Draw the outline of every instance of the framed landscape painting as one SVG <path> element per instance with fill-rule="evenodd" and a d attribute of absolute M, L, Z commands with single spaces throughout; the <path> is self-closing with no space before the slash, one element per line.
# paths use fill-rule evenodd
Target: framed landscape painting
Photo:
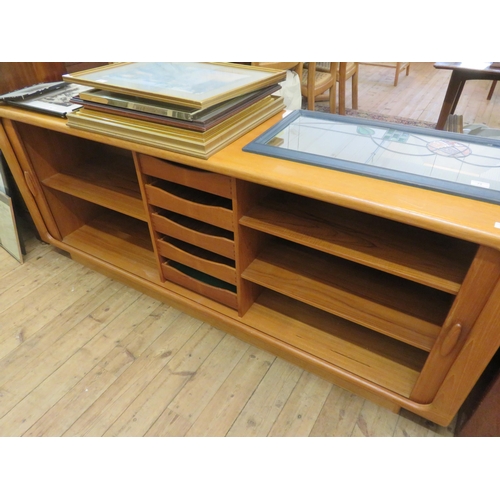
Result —
<path fill-rule="evenodd" d="M 62 76 L 65 81 L 95 88 L 187 107 L 195 109 L 204 109 L 234 97 L 276 84 L 286 78 L 286 72 L 267 68 L 227 63 L 171 62 L 140 62 L 138 63 L 118 63 Z"/>

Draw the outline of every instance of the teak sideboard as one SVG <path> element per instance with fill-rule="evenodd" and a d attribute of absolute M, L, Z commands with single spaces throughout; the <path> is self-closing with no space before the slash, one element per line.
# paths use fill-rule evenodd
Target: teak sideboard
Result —
<path fill-rule="evenodd" d="M 4 106 L 0 108 L 0 146 L 43 240 L 69 253 L 72 258 L 290 361 L 338 385 L 396 411 L 403 407 L 442 426 L 449 424 L 500 345 L 500 206 L 363 176 L 242 152 L 243 147 L 281 119 L 279 114 L 205 161 L 200 159 L 68 127 L 65 120 Z"/>

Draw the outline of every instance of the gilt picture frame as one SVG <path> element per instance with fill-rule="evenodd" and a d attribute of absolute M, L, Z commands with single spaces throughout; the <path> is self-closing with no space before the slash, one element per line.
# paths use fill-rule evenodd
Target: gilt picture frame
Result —
<path fill-rule="evenodd" d="M 234 97 L 276 84 L 286 78 L 285 71 L 240 64 L 226 63 L 182 62 L 130 62 L 126 63 L 116 63 L 62 76 L 63 80 L 69 82 L 109 91 L 197 109 L 204 109 Z"/>

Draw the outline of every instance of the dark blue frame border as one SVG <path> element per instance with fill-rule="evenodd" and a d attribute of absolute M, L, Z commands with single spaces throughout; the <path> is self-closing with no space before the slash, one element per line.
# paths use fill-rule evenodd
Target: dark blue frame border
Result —
<path fill-rule="evenodd" d="M 500 192 L 439 179 L 433 179 L 423 176 L 387 169 L 380 167 L 368 166 L 364 164 L 281 148 L 266 144 L 275 136 L 298 118 L 302 116 L 306 117 L 321 118 L 322 120 L 388 128 L 413 133 L 430 135 L 439 138 L 444 138 L 484 145 L 500 148 L 500 140 L 461 134 L 398 124 L 306 110 L 295 110 L 250 143 L 243 147 L 243 151 L 311 165 L 365 176 L 432 190 L 482 201 L 500 204 Z"/>

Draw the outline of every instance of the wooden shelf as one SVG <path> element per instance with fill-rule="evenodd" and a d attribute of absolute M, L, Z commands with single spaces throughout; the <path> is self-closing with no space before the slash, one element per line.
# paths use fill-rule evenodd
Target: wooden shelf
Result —
<path fill-rule="evenodd" d="M 255 207 L 239 220 L 242 225 L 270 234 L 365 265 L 453 294 L 458 293 L 463 280 L 477 249 L 477 245 L 450 237 L 363 213 L 298 196 L 276 191 L 259 205 Z"/>
<path fill-rule="evenodd" d="M 236 274 L 235 261 L 187 243 L 167 237 L 157 241 L 158 252 L 164 257 L 175 261 L 185 265 L 236 286 Z"/>
<path fill-rule="evenodd" d="M 372 329 L 427 351 L 431 349 L 451 306 L 453 296 L 391 275 L 326 254 L 275 238 L 242 273 L 242 278 Z"/>
<path fill-rule="evenodd" d="M 161 234 L 168 235 L 219 254 L 235 261 L 235 252 L 234 233 L 186 216 L 181 215 L 170 211 L 163 210 L 159 210 L 151 214 L 151 219 L 154 229 Z"/>
<path fill-rule="evenodd" d="M 70 246 L 94 256 L 105 262 L 118 267 L 138 276 L 142 277 L 159 284 L 160 280 L 157 262 L 154 253 L 147 225 L 140 221 L 112 211 L 106 211 L 102 215 L 88 223 L 64 238 L 63 242 Z"/>
<path fill-rule="evenodd" d="M 205 192 L 194 189 L 166 181 L 156 180 L 151 184 L 147 184 L 145 188 L 149 204 L 161 208 L 178 213 L 182 215 L 202 221 L 230 231 L 234 231 L 232 204 L 231 200 Z"/>
<path fill-rule="evenodd" d="M 97 204 L 143 221 L 147 220 L 134 165 L 127 165 L 123 158 L 110 157 L 99 162 L 66 169 L 64 173 L 57 173 L 45 179 L 42 184 L 51 188 Z"/>
<path fill-rule="evenodd" d="M 409 396 L 425 362 L 426 353 L 418 349 L 372 331 L 266 289 L 245 315 L 242 320 L 247 324 L 263 330 L 268 334 L 276 338 L 342 369 L 406 397 Z"/>
<path fill-rule="evenodd" d="M 225 305 L 233 309 L 237 309 L 238 305 L 236 287 L 216 278 L 174 261 L 162 262 L 162 270 L 165 278 L 170 281 L 210 299 Z"/>
<path fill-rule="evenodd" d="M 207 171 L 201 170 L 145 155 L 138 155 L 141 168 L 143 173 L 152 177 L 172 182 L 230 199 L 232 198 L 232 181 L 230 177 L 212 173 Z"/>

